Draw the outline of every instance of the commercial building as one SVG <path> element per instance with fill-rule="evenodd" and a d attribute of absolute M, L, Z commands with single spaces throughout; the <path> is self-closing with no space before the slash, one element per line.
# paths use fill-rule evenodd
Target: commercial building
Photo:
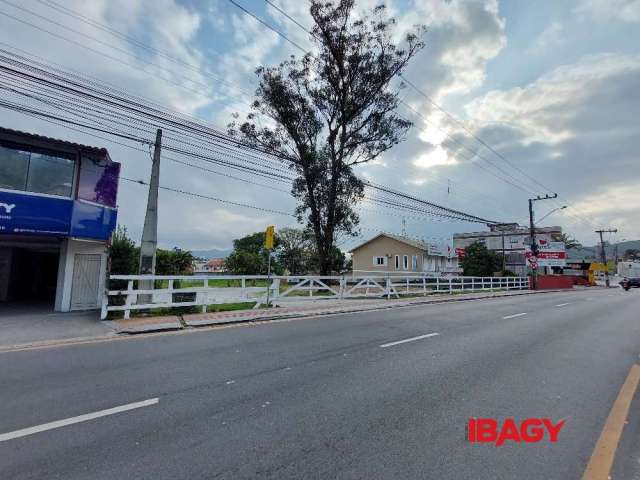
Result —
<path fill-rule="evenodd" d="M 430 243 L 422 240 L 384 233 L 380 233 L 376 236 L 351 249 L 354 274 L 361 274 L 383 272 L 406 273 L 422 273 L 426 272 L 435 274 L 450 273 L 457 273 L 457 262 L 455 258 L 450 258 L 448 246 L 435 243 Z"/>
<path fill-rule="evenodd" d="M 7 129 L 0 127 L 0 302 L 49 303 L 57 312 L 99 308 L 108 264 L 108 242 L 115 227 L 117 214 L 116 203 L 120 164 L 112 161 L 106 149 L 93 147 Z"/>
<path fill-rule="evenodd" d="M 492 225 L 488 231 L 465 233 L 458 233 L 453 235 L 453 244 L 456 254 L 461 259 L 464 255 L 464 248 L 476 242 L 482 243 L 489 249 L 504 255 L 505 261 L 505 269 L 513 272 L 518 275 L 526 275 L 528 271 L 527 252 L 531 245 L 530 231 L 528 227 L 521 226 L 516 223 Z M 551 244 L 558 241 L 562 233 L 561 227 L 557 226 L 535 228 L 536 240 L 541 246 Z"/>

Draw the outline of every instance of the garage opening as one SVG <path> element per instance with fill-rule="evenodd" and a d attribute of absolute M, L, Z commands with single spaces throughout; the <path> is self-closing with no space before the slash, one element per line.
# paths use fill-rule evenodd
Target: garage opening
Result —
<path fill-rule="evenodd" d="M 59 242 L 46 241 L 41 243 L 32 241 L 19 242 L 1 242 L 0 247 L 0 302 L 6 305 L 13 304 L 27 304 L 41 307 L 50 306 L 52 311 L 55 301 L 60 250 Z"/>

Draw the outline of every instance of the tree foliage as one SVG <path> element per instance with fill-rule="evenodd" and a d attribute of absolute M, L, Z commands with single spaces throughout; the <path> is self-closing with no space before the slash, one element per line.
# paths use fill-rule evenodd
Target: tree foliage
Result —
<path fill-rule="evenodd" d="M 582 244 L 577 240 L 566 233 L 563 233 L 558 236 L 557 241 L 559 241 L 565 243 L 565 248 L 568 250 L 576 248 L 581 248 Z"/>
<path fill-rule="evenodd" d="M 228 270 L 237 275 L 266 275 L 268 271 L 269 252 L 264 248 L 265 236 L 265 232 L 257 232 L 233 241 L 234 249 L 230 255 L 226 258 L 225 263 Z M 274 274 L 282 274 L 284 270 L 282 266 L 276 258 L 272 258 L 271 265 L 271 272 Z M 277 248 L 281 242 L 277 233 L 274 237 L 274 247 Z"/>
<path fill-rule="evenodd" d="M 482 242 L 476 242 L 465 248 L 465 255 L 460 261 L 464 276 L 473 276 L 486 277 L 493 276 L 495 272 L 501 269 L 501 256 L 495 252 L 488 249 Z"/>
<path fill-rule="evenodd" d="M 139 269 L 139 261 L 140 249 L 136 245 L 134 240 L 129 237 L 126 227 L 118 225 L 112 236 L 111 243 L 109 250 L 110 260 L 110 274 L 129 275 L 137 274 Z M 184 275 L 192 272 L 194 258 L 191 252 L 182 250 L 177 247 L 171 250 L 156 249 L 156 275 Z"/>
<path fill-rule="evenodd" d="M 283 267 L 292 275 L 297 275 L 309 273 L 309 264 L 311 259 L 314 255 L 314 243 L 313 236 L 309 231 L 293 228 L 283 228 L 277 234 L 279 241 L 278 258 Z"/>
<path fill-rule="evenodd" d="M 297 175 L 291 192 L 298 201 L 297 216 L 314 235 L 320 272 L 326 274 L 331 270 L 337 234 L 354 234 L 359 219 L 353 208 L 363 197 L 364 185 L 353 170 L 356 165 L 369 162 L 403 140 L 412 123 L 395 113 L 400 99 L 398 92 L 390 90 L 390 82 L 398 76 L 424 45 L 420 37 L 422 26 L 406 35 L 403 47 L 396 46 L 391 39 L 395 20 L 387 17 L 384 6 L 376 7 L 367 18 L 356 18 L 353 0 L 320 1 L 310 0 L 310 13 L 313 23 L 310 39 L 315 48 L 301 58 L 292 57 L 275 67 L 261 67 L 257 69 L 259 84 L 251 112 L 243 123 L 230 123 L 228 132 L 250 145 L 286 161 Z M 259 117 L 267 117 L 270 121 L 261 122 Z"/>
<path fill-rule="evenodd" d="M 185 275 L 193 273 L 193 263 L 195 259 L 191 252 L 174 247 L 172 250 L 157 249 L 156 254 L 156 275 Z"/>
<path fill-rule="evenodd" d="M 129 275 L 137 273 L 138 269 L 139 253 L 139 249 L 128 235 L 127 228 L 119 224 L 113 233 L 111 240 L 111 244 L 109 248 L 110 266 L 110 273 L 116 275 Z"/>

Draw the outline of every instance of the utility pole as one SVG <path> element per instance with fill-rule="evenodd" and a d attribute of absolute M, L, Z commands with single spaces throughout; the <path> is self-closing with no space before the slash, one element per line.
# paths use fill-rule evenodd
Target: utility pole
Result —
<path fill-rule="evenodd" d="M 502 271 L 503 273 L 506 269 L 506 265 L 505 246 L 505 237 L 504 228 L 501 233 L 502 233 L 501 238 L 502 236 Z"/>
<path fill-rule="evenodd" d="M 162 130 L 158 128 L 156 136 L 149 187 L 147 206 L 143 231 L 141 242 L 139 266 L 139 274 L 144 275 L 151 275 L 155 274 L 156 260 L 157 236 L 158 208 L 158 195 L 159 183 Z M 144 304 L 152 303 L 152 294 L 142 294 L 138 296 L 138 304 Z M 153 290 L 153 280 L 145 280 L 139 282 L 139 289 L 144 290 Z"/>
<path fill-rule="evenodd" d="M 603 234 L 606 233 L 617 233 L 617 229 L 602 229 L 600 230 L 596 230 L 595 233 L 598 233 L 600 237 L 601 247 L 601 261 L 605 268 L 605 284 L 607 288 L 610 287 L 609 271 L 607 263 L 606 254 L 604 243 Z"/>
<path fill-rule="evenodd" d="M 558 197 L 557 192 L 551 196 L 547 194 L 543 197 L 539 195 L 535 198 L 530 199 L 528 200 L 529 206 L 530 228 L 530 232 L 531 248 L 532 256 L 536 258 L 535 262 L 532 263 L 532 284 L 533 290 L 537 290 L 537 259 L 539 252 L 538 244 L 536 240 L 535 231 L 534 215 L 533 202 L 551 199 L 554 199 Z"/>

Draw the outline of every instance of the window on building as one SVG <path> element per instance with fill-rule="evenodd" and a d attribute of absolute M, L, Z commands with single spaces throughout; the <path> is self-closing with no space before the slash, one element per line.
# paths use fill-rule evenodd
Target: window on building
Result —
<path fill-rule="evenodd" d="M 0 149 L 0 188 L 68 197 L 72 196 L 75 167 L 75 162 L 71 155 L 61 154 L 39 150 L 28 151 L 25 147 L 16 146 L 11 144 L 1 144 Z"/>
<path fill-rule="evenodd" d="M 382 266 L 386 265 L 386 257 L 384 256 L 374 256 L 373 259 L 373 265 L 378 266 Z"/>
<path fill-rule="evenodd" d="M 408 268 L 408 255 L 404 255 L 403 258 L 403 269 L 407 270 Z"/>
<path fill-rule="evenodd" d="M 395 268 L 396 270 L 400 269 L 400 257 L 399 255 L 395 255 Z"/>
<path fill-rule="evenodd" d="M 77 195 L 79 199 L 87 200 L 96 203 L 112 207 L 116 207 L 117 190 L 120 164 L 113 162 L 107 162 L 100 159 L 96 159 L 83 155 L 81 162 L 79 171 L 78 190 Z"/>
<path fill-rule="evenodd" d="M 24 190 L 26 186 L 30 152 L 12 149 L 0 145 L 0 188 L 15 190 Z"/>
<path fill-rule="evenodd" d="M 412 258 L 412 270 L 414 270 L 414 271 L 418 269 L 418 259 L 417 255 L 413 255 Z"/>
<path fill-rule="evenodd" d="M 26 191 L 61 196 L 70 197 L 72 193 L 75 164 L 74 160 L 55 156 L 32 152 L 30 158 L 29 168 Z"/>

